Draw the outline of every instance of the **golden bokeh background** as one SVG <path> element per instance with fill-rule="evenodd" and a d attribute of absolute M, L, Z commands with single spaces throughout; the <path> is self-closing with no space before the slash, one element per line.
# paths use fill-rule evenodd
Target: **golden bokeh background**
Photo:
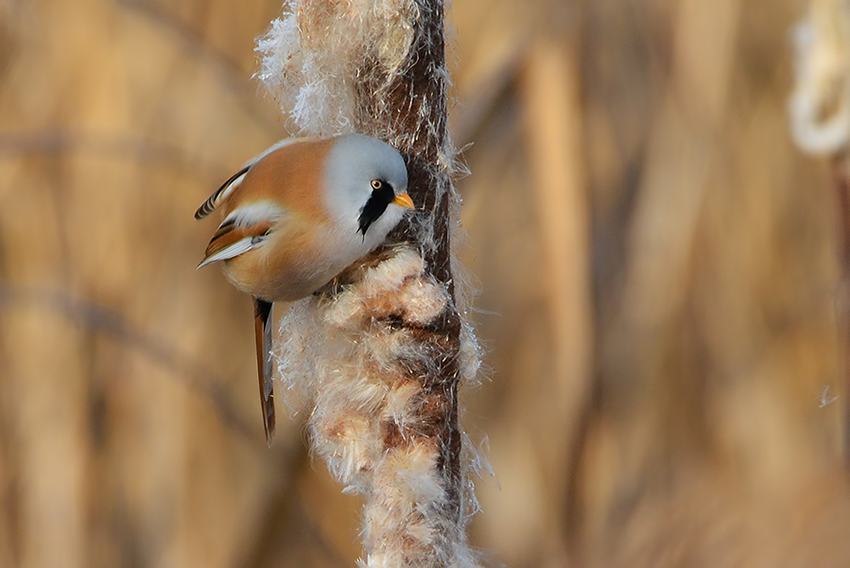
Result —
<path fill-rule="evenodd" d="M 486 353 L 482 384 L 465 390 L 465 429 L 496 472 L 476 480 L 481 512 L 471 521 L 470 536 L 488 565 L 522 567 L 850 567 L 850 498 L 842 456 L 848 394 L 841 378 L 844 344 L 835 315 L 842 309 L 834 191 L 829 162 L 801 155 L 788 134 L 786 107 L 792 84 L 791 29 L 806 7 L 798 0 L 671 0 L 584 2 L 569 0 L 455 0 L 449 14 L 453 82 L 452 131 L 471 174 L 458 181 L 467 236 L 460 250 L 478 294 L 473 315 Z M 74 0 L 3 0 L 0 4 L 0 567 L 351 567 L 358 556 L 358 499 L 344 495 L 303 444 L 303 409 L 295 404 L 270 451 L 264 444 L 257 402 L 250 301 L 230 287 L 216 270 L 194 271 L 213 225 L 192 221 L 193 210 L 246 159 L 287 134 L 285 118 L 251 76 L 256 68 L 254 40 L 280 12 L 279 0 Z"/>

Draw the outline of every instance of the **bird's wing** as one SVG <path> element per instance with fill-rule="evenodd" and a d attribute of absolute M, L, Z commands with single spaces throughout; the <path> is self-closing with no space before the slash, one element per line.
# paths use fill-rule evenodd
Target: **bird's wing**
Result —
<path fill-rule="evenodd" d="M 263 238 L 267 236 L 273 225 L 273 220 L 266 220 L 249 225 L 239 225 L 231 221 L 225 221 L 218 229 L 206 248 L 203 259 L 197 268 L 200 268 L 216 261 L 229 259 L 235 257 L 261 245 Z"/>
<path fill-rule="evenodd" d="M 246 165 L 227 180 L 197 209 L 194 215 L 196 220 L 202 219 L 218 208 L 224 200 L 226 200 L 241 183 L 247 173 L 256 161 L 253 160 Z"/>
<path fill-rule="evenodd" d="M 260 399 L 264 428 L 267 444 L 272 445 L 275 428 L 275 414 L 271 360 L 272 332 L 272 315 L 273 303 L 254 297 L 255 315 L 255 335 L 257 356 Z"/>
<path fill-rule="evenodd" d="M 223 260 L 235 257 L 261 245 L 273 228 L 278 227 L 280 222 L 292 214 L 271 201 L 261 201 L 252 203 L 241 204 L 226 217 L 213 236 L 206 248 L 203 259 L 197 269 L 216 261 Z"/>
<path fill-rule="evenodd" d="M 289 138 L 281 140 L 250 160 L 244 164 L 242 168 L 221 185 L 195 212 L 194 216 L 196 220 L 203 219 L 218 208 L 224 201 L 228 199 L 239 186 L 241 184 L 249 170 L 263 158 L 269 154 L 277 150 L 289 145 L 310 140 L 309 138 Z"/>

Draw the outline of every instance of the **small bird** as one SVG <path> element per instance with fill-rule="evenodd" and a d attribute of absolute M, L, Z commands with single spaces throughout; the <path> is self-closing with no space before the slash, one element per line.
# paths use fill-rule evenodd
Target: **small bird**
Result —
<path fill-rule="evenodd" d="M 219 261 L 223 261 L 223 272 L 235 287 L 253 297 L 255 312 L 255 334 L 261 404 L 267 443 L 271 446 L 275 425 L 271 362 L 271 327 L 273 302 L 291 303 L 315 293 L 346 268 L 384 242 L 388 234 L 414 205 L 407 191 L 407 169 L 399 152 L 380 140 L 365 135 L 351 134 L 326 139 L 304 138 L 282 140 L 248 162 L 207 199 L 195 212 L 195 219 L 202 219 L 219 208 L 224 218 L 206 248 L 203 259 L 197 268 Z"/>

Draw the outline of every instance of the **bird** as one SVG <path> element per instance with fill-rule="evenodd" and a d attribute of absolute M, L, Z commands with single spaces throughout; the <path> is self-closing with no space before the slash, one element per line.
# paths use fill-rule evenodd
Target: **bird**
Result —
<path fill-rule="evenodd" d="M 194 219 L 201 220 L 217 210 L 221 210 L 222 220 L 206 248 L 197 269 L 221 261 L 224 275 L 237 289 L 253 297 L 256 352 L 263 424 L 267 445 L 272 446 L 275 422 L 271 359 L 273 305 L 277 302 L 289 305 L 318 291 L 348 267 L 381 245 L 406 212 L 416 208 L 407 190 L 408 174 L 404 159 L 396 149 L 379 139 L 361 134 L 349 134 L 326 138 L 293 138 L 281 140 L 247 162 L 218 188 L 195 212 Z"/>

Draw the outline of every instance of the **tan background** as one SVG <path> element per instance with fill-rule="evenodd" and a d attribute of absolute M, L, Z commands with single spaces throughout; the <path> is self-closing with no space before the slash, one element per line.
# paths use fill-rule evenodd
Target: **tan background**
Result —
<path fill-rule="evenodd" d="M 799 0 L 665 0 L 604 2 L 456 0 L 450 14 L 454 81 L 453 134 L 473 175 L 459 181 L 468 238 L 461 253 L 479 290 L 474 317 L 487 352 L 482 386 L 465 390 L 467 430 L 497 473 L 477 481 L 482 512 L 472 520 L 471 538 L 490 564 L 514 566 L 850 567 L 850 501 L 841 464 L 841 426 L 848 396 L 839 378 L 841 345 L 834 314 L 840 303 L 831 180 L 828 163 L 800 156 L 787 134 L 785 107 L 791 84 L 790 28 L 804 8 Z M 0 567 L 351 567 L 358 554 L 356 498 L 346 497 L 304 450 L 301 414 L 280 421 L 278 444 L 266 450 L 257 407 L 249 300 L 231 289 L 216 270 L 193 271 L 213 225 L 192 221 L 193 209 L 242 162 L 285 134 L 285 121 L 254 80 L 254 39 L 280 11 L 277 1 L 180 0 L 1 0 L 0 5 Z"/>

